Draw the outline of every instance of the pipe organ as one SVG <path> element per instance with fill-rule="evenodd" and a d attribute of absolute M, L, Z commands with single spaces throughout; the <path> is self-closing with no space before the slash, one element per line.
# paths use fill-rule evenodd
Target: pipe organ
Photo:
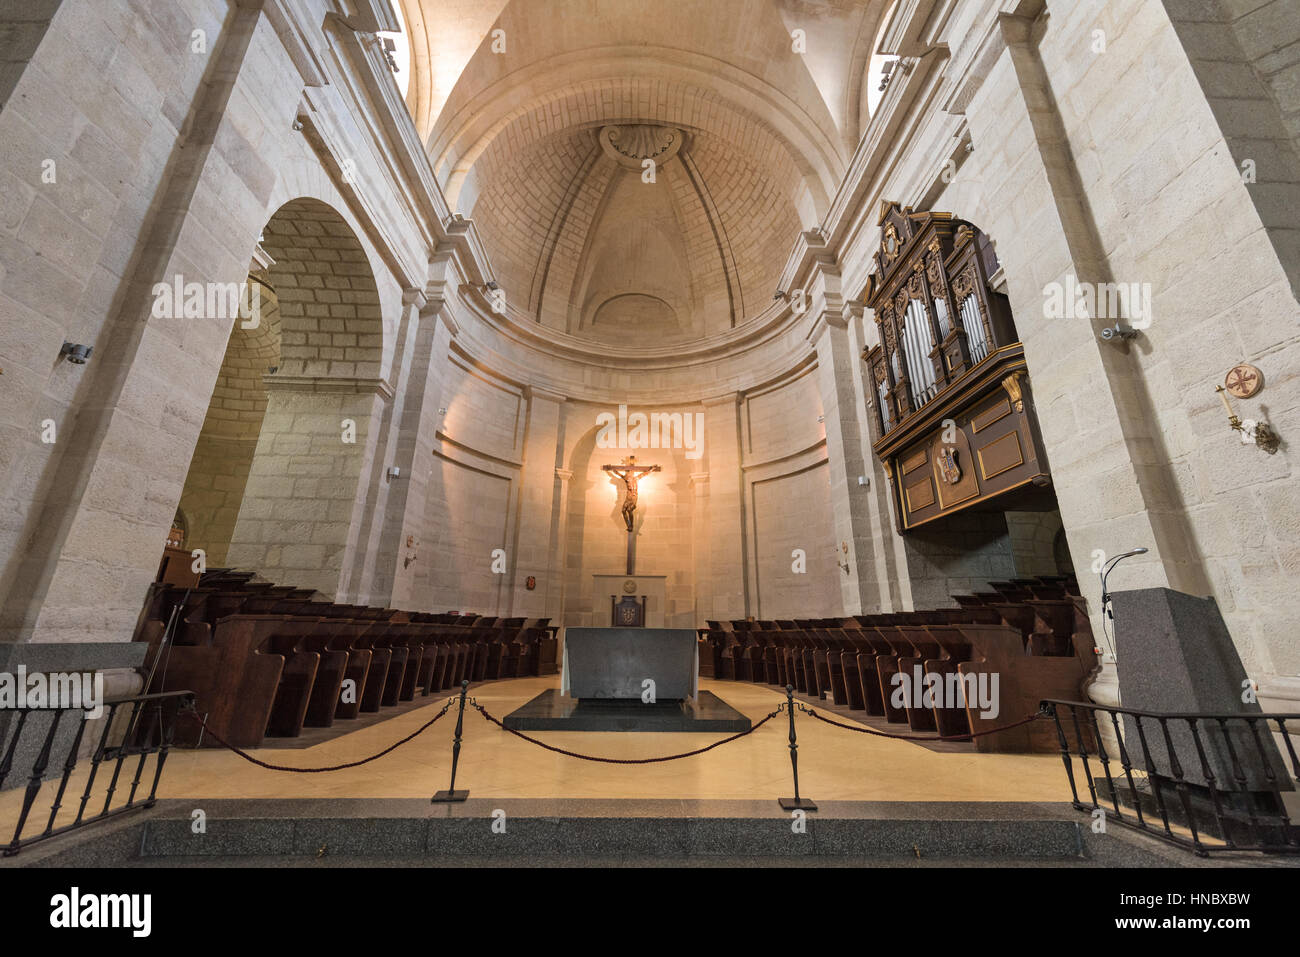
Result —
<path fill-rule="evenodd" d="M 1054 508 L 1051 479 L 1032 402 L 1025 360 L 1006 297 L 990 288 L 989 277 L 999 270 L 991 244 L 974 226 L 943 212 L 918 212 L 894 203 L 883 203 L 879 216 L 881 241 L 863 299 L 873 311 L 880 342 L 862 353 L 875 388 L 869 390 L 875 450 L 890 477 L 900 531 L 906 531 L 946 515 L 972 508 L 999 511 Z"/>

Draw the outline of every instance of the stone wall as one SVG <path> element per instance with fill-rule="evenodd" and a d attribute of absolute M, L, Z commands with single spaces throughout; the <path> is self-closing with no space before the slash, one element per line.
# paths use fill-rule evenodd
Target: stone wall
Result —
<path fill-rule="evenodd" d="M 476 60 L 455 107 L 488 90 L 464 129 L 436 128 L 428 157 L 369 32 L 382 24 L 326 18 L 323 0 L 245 6 L 219 0 L 63 0 L 0 109 L 5 208 L 0 217 L 0 478 L 0 636 L 9 641 L 122 640 L 129 635 L 178 501 L 216 490 L 216 420 L 227 399 L 232 318 L 154 316 L 153 284 L 170 277 L 229 284 L 247 276 L 261 236 L 281 311 L 281 359 L 261 383 L 267 399 L 227 560 L 347 600 L 588 621 L 591 573 L 622 567 L 624 543 L 615 488 L 598 468 L 630 451 L 595 447 L 595 414 L 619 408 L 704 414 L 704 452 L 642 451 L 665 468 L 644 488 L 637 569 L 669 576 L 670 621 L 689 626 L 710 618 L 865 612 L 944 604 L 949 594 L 1047 565 L 1047 525 L 1016 516 L 959 516 L 954 535 L 898 534 L 873 438 L 859 355 L 873 343 L 874 322 L 861 305 L 882 199 L 949 211 L 980 226 L 994 242 L 1026 357 L 1064 531 L 1077 562 L 1144 544 L 1150 553 L 1125 565 L 1117 587 L 1164 586 L 1216 598 L 1252 677 L 1300 674 L 1299 619 L 1292 598 L 1300 523 L 1289 437 L 1300 433 L 1295 253 L 1294 26 L 1276 19 L 1286 3 L 1095 0 L 918 0 L 899 9 L 881 37 L 900 63 L 854 154 L 841 149 L 829 110 L 801 122 L 787 95 L 732 67 L 705 75 L 685 49 L 647 67 L 615 97 L 609 76 L 586 81 L 573 62 Z M 744 323 L 674 342 L 584 338 L 548 297 L 535 315 L 536 251 L 497 184 L 526 181 L 509 161 L 598 122 L 636 120 L 642 98 L 656 120 L 705 130 L 693 146 L 741 267 Z M 1151 315 L 1124 314 L 1141 335 L 1125 345 L 1098 336 L 1115 318 L 1050 319 L 1045 291 L 1065 281 L 1136 284 L 1150 292 Z M 1213 390 L 1236 362 L 1260 365 L 1267 384 L 1239 413 L 1268 420 L 1285 442 L 1274 457 L 1240 443 Z M 572 288 L 582 268 L 582 236 L 555 222 L 553 281 Z M 801 96 L 816 91 L 777 50 L 787 33 L 773 26 L 759 72 Z M 513 280 L 502 312 L 486 296 L 494 249 Z M 454 221 L 443 191 L 482 206 L 488 230 Z M 598 177 L 573 196 L 574 222 L 597 220 Z M 55 361 L 64 339 L 96 347 L 89 365 Z M 565 180 L 557 167 L 536 207 L 544 220 Z M 806 578 L 789 572 L 794 548 L 806 549 Z M 1241 161 L 1258 157 L 1258 181 L 1243 183 Z M 568 139 L 549 155 L 583 162 Z M 688 190 L 670 175 L 663 182 L 680 205 Z M 696 233 L 708 218 L 682 207 Z M 1080 574 L 1095 616 L 1096 584 Z"/>

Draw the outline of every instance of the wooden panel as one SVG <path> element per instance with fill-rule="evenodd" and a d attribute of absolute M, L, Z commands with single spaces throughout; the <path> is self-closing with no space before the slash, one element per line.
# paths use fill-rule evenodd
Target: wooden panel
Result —
<path fill-rule="evenodd" d="M 978 433 L 1011 413 L 1011 407 L 1009 399 L 1005 397 L 998 402 L 974 416 L 971 421 L 972 431 Z"/>
<path fill-rule="evenodd" d="M 927 477 L 921 481 L 906 488 L 907 507 L 909 512 L 915 512 L 931 505 L 935 502 L 934 487 L 931 478 Z"/>
<path fill-rule="evenodd" d="M 904 474 L 914 471 L 919 468 L 923 467 L 928 461 L 928 450 L 922 448 L 914 455 L 908 458 L 902 460 L 901 467 Z"/>
<path fill-rule="evenodd" d="M 1023 464 L 1024 458 L 1018 432 L 1012 431 L 980 448 L 978 454 L 982 476 L 986 480 Z"/>

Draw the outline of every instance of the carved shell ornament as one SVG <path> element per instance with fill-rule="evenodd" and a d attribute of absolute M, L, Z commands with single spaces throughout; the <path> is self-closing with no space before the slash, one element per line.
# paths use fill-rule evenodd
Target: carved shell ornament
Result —
<path fill-rule="evenodd" d="M 681 130 L 673 127 L 643 124 L 605 126 L 600 130 L 599 139 L 604 152 L 622 166 L 631 169 L 642 169 L 645 160 L 653 160 L 656 165 L 661 165 L 673 157 L 682 147 L 684 137 Z"/>

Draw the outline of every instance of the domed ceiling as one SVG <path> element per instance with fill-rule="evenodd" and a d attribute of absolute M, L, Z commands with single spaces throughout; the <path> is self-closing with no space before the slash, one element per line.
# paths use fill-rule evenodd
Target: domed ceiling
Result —
<path fill-rule="evenodd" d="M 844 171 L 865 114 L 863 79 L 885 3 L 844 0 L 668 0 L 653 4 L 621 0 L 512 0 L 508 3 L 403 0 L 412 49 L 410 105 L 452 209 L 476 222 L 512 316 L 599 343 L 656 344 L 698 341 L 735 328 L 770 307 L 778 279 L 799 232 L 819 223 Z"/>

